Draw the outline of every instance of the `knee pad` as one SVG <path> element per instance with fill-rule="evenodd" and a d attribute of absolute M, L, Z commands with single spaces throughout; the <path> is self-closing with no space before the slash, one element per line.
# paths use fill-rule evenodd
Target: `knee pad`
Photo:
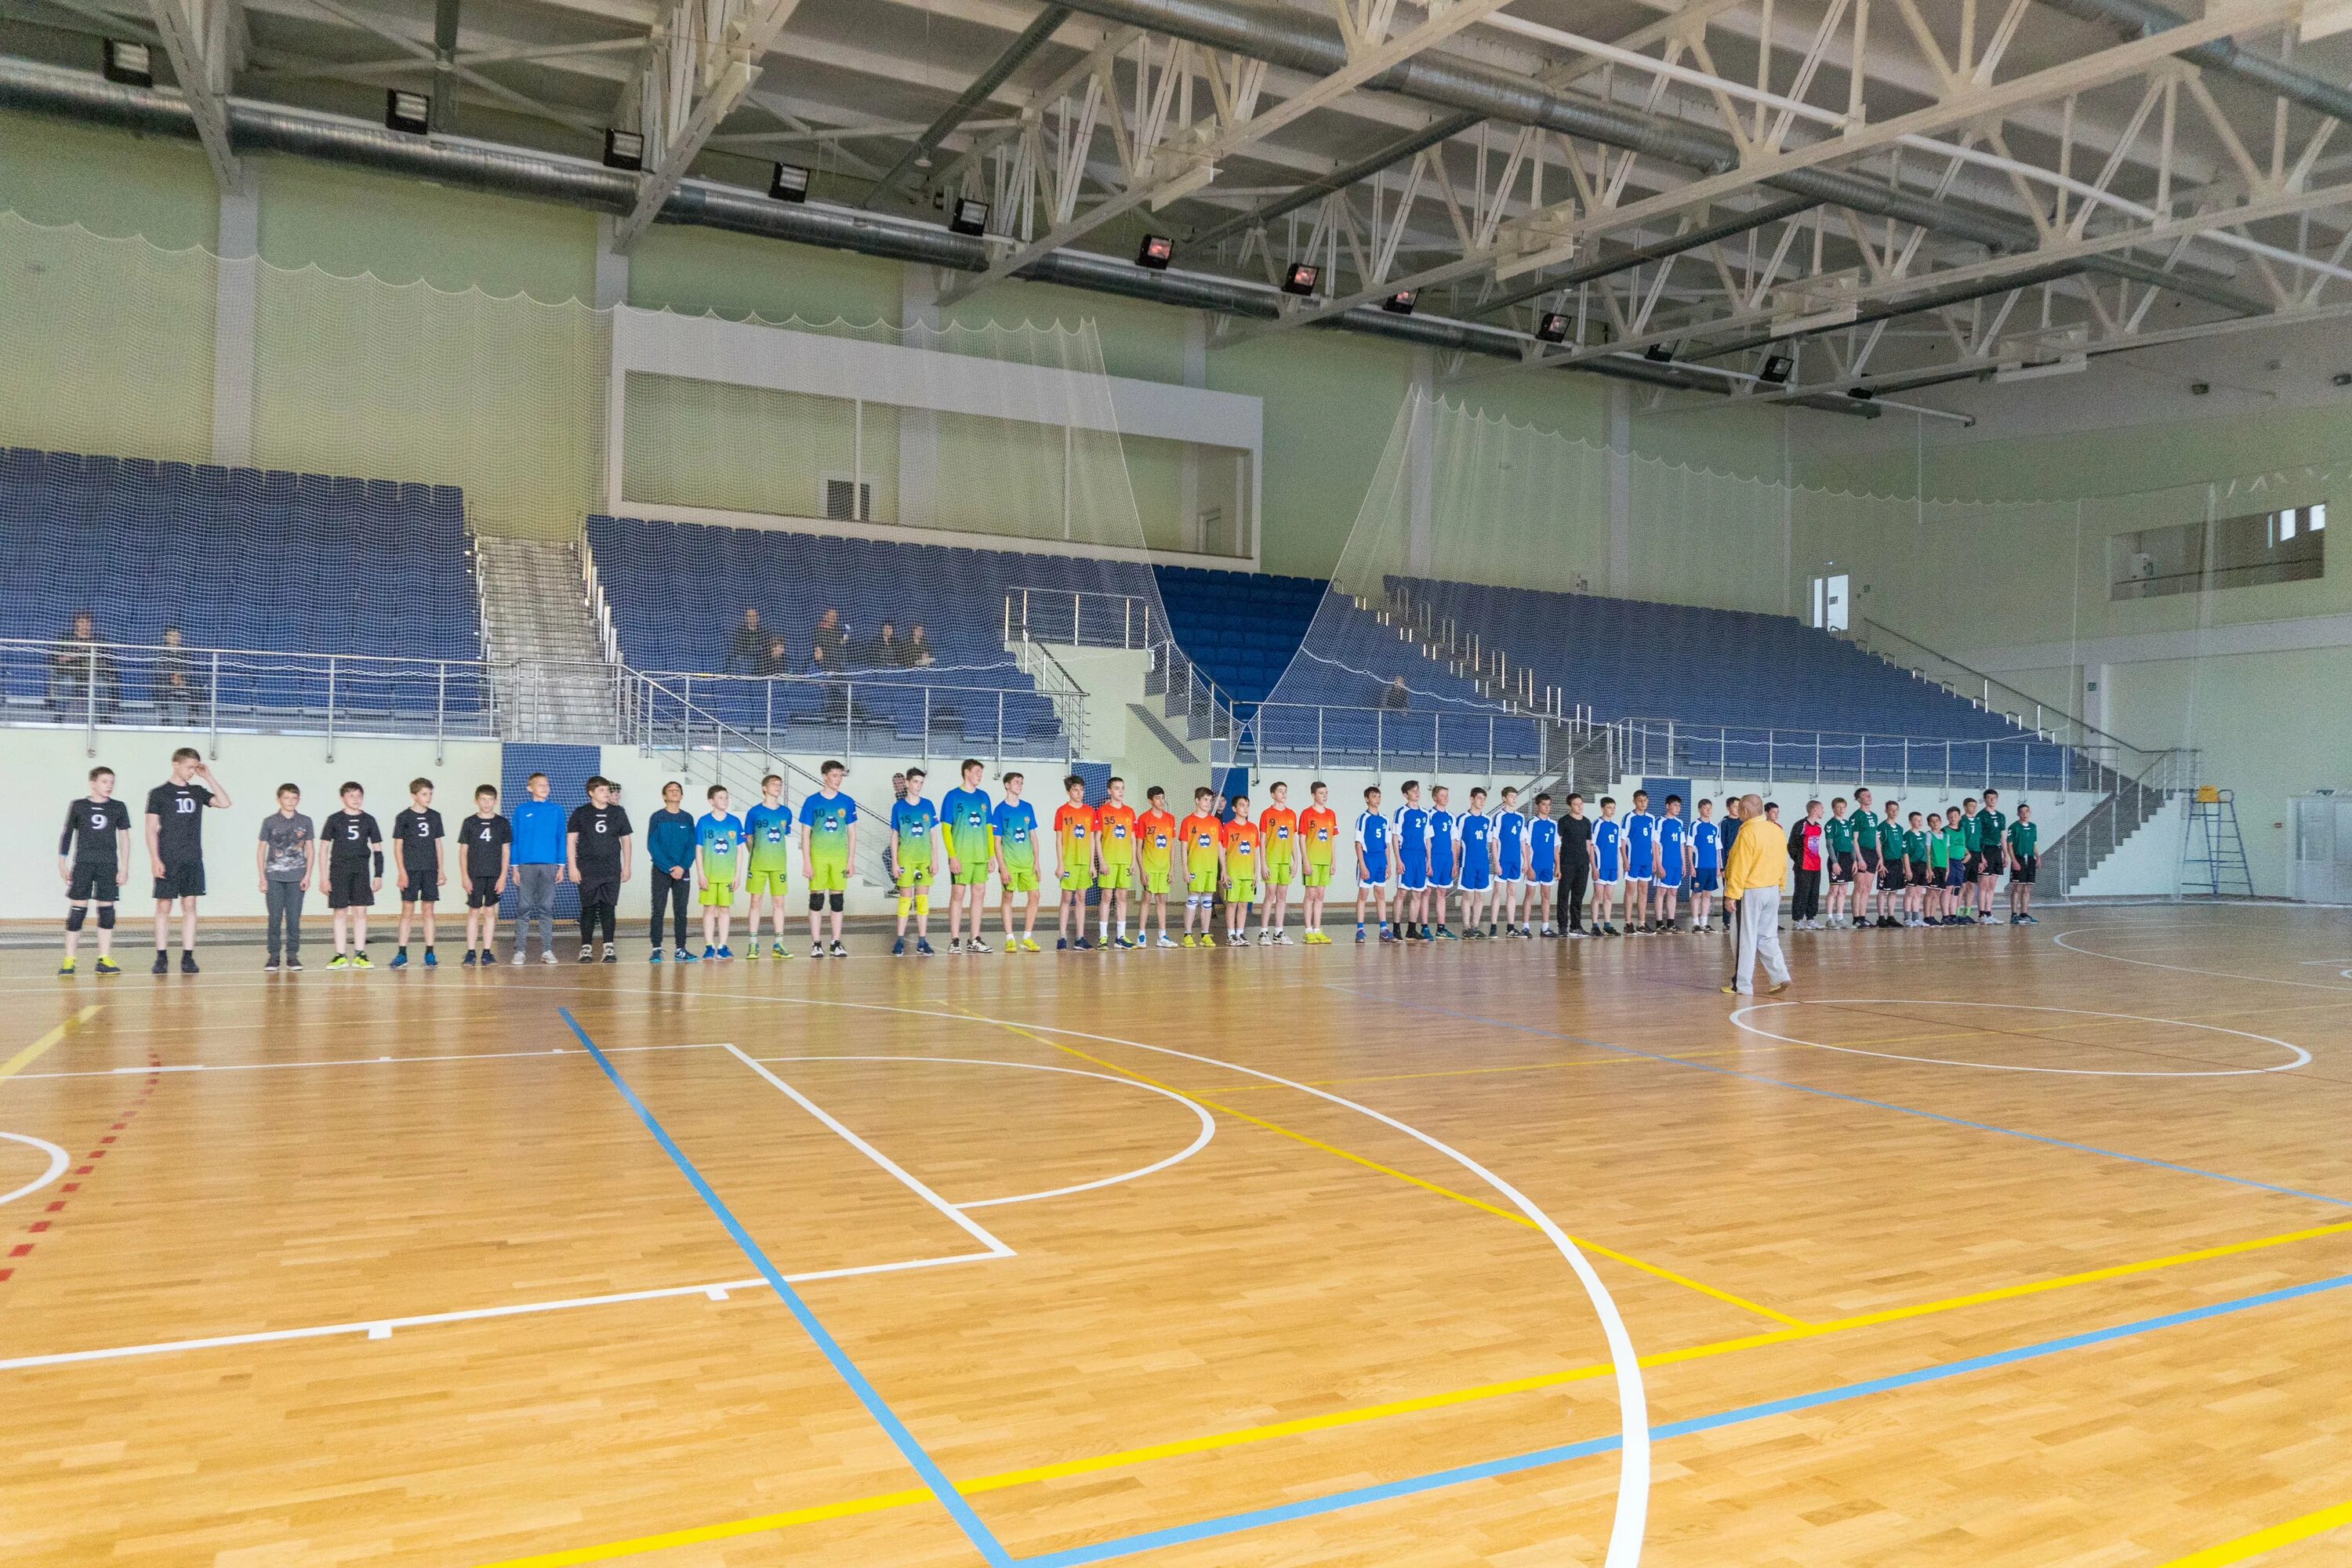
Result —
<path fill-rule="evenodd" d="M 834 912 L 842 912 L 845 908 L 845 894 L 840 891 L 835 891 L 829 894 L 830 910 Z"/>
<path fill-rule="evenodd" d="M 904 919 L 909 912 L 915 901 L 912 898 L 903 894 L 897 900 L 897 911 L 899 918 Z"/>
<path fill-rule="evenodd" d="M 821 912 L 824 907 L 824 896 L 822 892 L 812 891 L 808 896 L 808 909 L 811 913 Z"/>
<path fill-rule="evenodd" d="M 98 910 L 97 924 L 100 930 L 112 930 L 116 923 L 116 908 L 110 903 L 100 907 Z"/>
<path fill-rule="evenodd" d="M 930 907 L 930 901 L 927 893 L 918 893 L 914 900 L 915 910 L 919 916 L 928 916 Z"/>
<path fill-rule="evenodd" d="M 69 931 L 78 931 L 83 929 L 88 911 L 85 906 L 77 904 L 70 907 L 66 917 L 65 927 Z"/>

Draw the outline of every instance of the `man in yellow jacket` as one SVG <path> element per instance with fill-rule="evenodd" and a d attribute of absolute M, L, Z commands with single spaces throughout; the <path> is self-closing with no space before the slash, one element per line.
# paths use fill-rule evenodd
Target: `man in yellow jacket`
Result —
<path fill-rule="evenodd" d="M 1746 824 L 1735 841 L 1723 876 L 1725 897 L 1738 901 L 1738 955 L 1732 983 L 1721 987 L 1726 994 L 1753 994 L 1754 970 L 1761 956 L 1773 994 L 1787 989 L 1791 978 L 1777 935 L 1782 887 L 1790 868 L 1787 844 L 1780 832 L 1764 820 L 1763 803 L 1759 795 L 1748 795 L 1739 804 Z"/>

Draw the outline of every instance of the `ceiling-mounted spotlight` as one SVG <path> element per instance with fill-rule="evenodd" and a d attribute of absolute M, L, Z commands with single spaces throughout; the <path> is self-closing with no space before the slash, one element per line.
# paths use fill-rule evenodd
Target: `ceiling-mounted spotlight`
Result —
<path fill-rule="evenodd" d="M 1170 237 L 1148 233 L 1141 241 L 1135 259 L 1138 266 L 1151 270 L 1166 270 L 1172 261 L 1174 241 Z"/>
<path fill-rule="evenodd" d="M 1570 320 L 1566 314 L 1555 311 L 1544 313 L 1534 334 L 1538 341 L 1547 343 L 1557 344 L 1565 342 L 1570 331 Z"/>
<path fill-rule="evenodd" d="M 388 89 L 386 96 L 385 125 L 389 130 L 415 134 L 425 134 L 429 131 L 431 102 L 429 95 L 404 89 Z"/>
<path fill-rule="evenodd" d="M 1319 267 L 1312 263 L 1294 260 L 1286 268 L 1281 285 L 1282 291 L 1297 296 L 1310 296 L 1316 291 L 1319 279 Z"/>
<path fill-rule="evenodd" d="M 769 195 L 772 199 L 794 203 L 804 202 L 808 195 L 811 178 L 810 171 L 806 168 L 778 162 L 772 167 Z"/>
<path fill-rule="evenodd" d="M 105 79 L 122 85 L 150 88 L 154 84 L 150 46 L 138 42 L 105 39 L 101 49 L 101 73 Z"/>
<path fill-rule="evenodd" d="M 1795 362 L 1792 357 L 1781 354 L 1770 354 L 1764 362 L 1759 379 L 1762 384 L 1772 385 L 1784 385 L 1789 382 L 1795 367 Z"/>
<path fill-rule="evenodd" d="M 604 133 L 603 162 L 606 167 L 631 172 L 640 172 L 644 169 L 645 138 L 641 133 L 617 129 L 608 129 Z"/>
<path fill-rule="evenodd" d="M 959 197 L 952 203 L 949 226 L 951 232 L 970 237 L 979 237 L 985 234 L 991 212 L 990 204 L 978 198 Z"/>
<path fill-rule="evenodd" d="M 1413 312 L 1417 300 L 1417 290 L 1408 289 L 1397 291 L 1381 300 L 1381 309 L 1389 313 L 1402 316 L 1409 316 Z"/>

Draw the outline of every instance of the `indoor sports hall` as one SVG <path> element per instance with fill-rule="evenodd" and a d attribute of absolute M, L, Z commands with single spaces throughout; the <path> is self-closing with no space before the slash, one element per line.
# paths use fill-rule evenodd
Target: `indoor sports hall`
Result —
<path fill-rule="evenodd" d="M 0 5 L 0 1563 L 10 1568 L 2309 1568 L 2351 1562 L 2352 596 L 2326 585 L 2330 513 L 2352 498 L 2352 6 L 2285 0 L 148 0 Z"/>

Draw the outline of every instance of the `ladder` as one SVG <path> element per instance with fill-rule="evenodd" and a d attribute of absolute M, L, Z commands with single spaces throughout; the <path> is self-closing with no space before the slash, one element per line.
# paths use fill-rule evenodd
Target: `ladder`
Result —
<path fill-rule="evenodd" d="M 2181 889 L 2184 894 L 2214 897 L 2252 897 L 2253 889 L 2231 789 L 2200 784 L 2189 798 L 2181 854 Z"/>

